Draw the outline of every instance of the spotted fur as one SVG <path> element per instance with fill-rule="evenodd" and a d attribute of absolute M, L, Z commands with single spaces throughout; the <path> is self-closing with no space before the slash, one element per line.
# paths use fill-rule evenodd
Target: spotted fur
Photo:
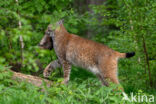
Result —
<path fill-rule="evenodd" d="M 107 79 L 113 82 L 114 83 L 119 84 L 117 73 L 117 67 L 118 59 L 121 58 L 126 58 L 127 56 L 127 54 L 125 53 L 121 53 L 114 50 L 113 50 L 105 45 L 95 42 L 91 40 L 86 39 L 73 34 L 68 33 L 64 26 L 62 22 L 58 22 L 57 25 L 58 25 L 56 29 L 54 30 L 51 28 L 54 26 L 50 25 L 48 27 L 47 32 L 49 33 L 48 35 L 52 38 L 53 42 L 53 43 L 50 44 L 53 45 L 55 51 L 57 55 L 58 59 L 60 63 L 63 68 L 64 72 L 64 81 L 61 83 L 67 84 L 70 78 L 71 65 L 73 64 L 80 67 L 84 68 L 92 72 L 93 73 L 101 80 L 102 84 L 108 86 L 108 84 Z M 134 56 L 133 54 L 129 54 L 128 56 Z M 48 71 L 44 71 L 45 74 Z"/>

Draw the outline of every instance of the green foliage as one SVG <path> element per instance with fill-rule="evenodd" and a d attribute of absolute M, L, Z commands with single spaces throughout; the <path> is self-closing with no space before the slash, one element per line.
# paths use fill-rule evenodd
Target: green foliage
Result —
<path fill-rule="evenodd" d="M 29 104 L 27 103 L 32 104 L 46 104 L 44 96 L 45 97 L 45 95 L 44 95 L 40 92 L 38 92 L 39 89 L 29 84 L 24 83 L 20 83 L 22 84 L 19 84 L 15 86 L 6 87 L 3 85 L 0 86 L 0 103 L 3 104 Z"/>
<path fill-rule="evenodd" d="M 51 0 L 47 2 L 43 0 L 35 0 L 29 1 L 21 0 L 17 3 L 13 0 L 10 0 L 6 1 L 1 1 L 0 18 L 1 23 L 0 26 L 0 43 L 1 41 L 0 47 L 1 49 L 0 54 L 4 56 L 1 56 L 6 59 L 6 63 L 10 63 L 14 64 L 19 63 L 22 61 L 21 56 L 22 56 L 20 46 L 19 36 L 22 36 L 24 41 L 24 51 L 23 55 L 24 59 L 22 70 L 25 72 L 31 71 L 33 72 L 38 70 L 38 68 L 35 62 L 36 59 L 40 57 L 35 55 L 37 54 L 41 56 L 42 53 L 42 57 L 47 57 L 47 59 L 44 59 L 43 62 L 46 61 L 50 62 L 51 58 L 49 57 L 51 57 L 50 53 L 46 52 L 47 53 L 47 54 L 44 53 L 45 51 L 38 49 L 37 45 L 41 39 L 48 24 L 50 23 L 54 23 L 60 19 L 65 17 L 66 21 L 65 24 L 68 29 L 73 33 L 77 33 L 78 31 L 79 30 L 75 28 L 78 26 L 78 22 L 82 20 L 81 19 L 77 19 L 78 15 L 72 8 L 68 8 L 71 6 L 71 0 L 63 1 L 65 0 Z M 22 26 L 19 29 L 19 21 L 21 21 Z"/>
<path fill-rule="evenodd" d="M 49 89 L 48 88 L 49 97 L 51 98 L 47 100 L 53 104 L 54 103 L 61 104 L 76 103 L 80 104 L 89 103 L 93 104 L 98 103 L 107 103 L 105 104 L 109 103 L 113 104 L 125 102 L 120 100 L 122 100 L 121 92 L 120 91 L 115 93 L 113 92 L 113 88 L 114 88 L 118 87 L 114 85 L 113 86 L 109 88 L 107 87 L 101 87 L 99 90 L 99 88 L 101 85 L 97 79 L 91 79 L 91 78 L 85 81 L 82 81 L 81 84 L 78 84 L 77 81 L 78 79 L 73 82 L 68 84 L 68 86 L 61 85 L 55 84 Z"/>
<path fill-rule="evenodd" d="M 13 81 L 9 78 L 11 78 L 12 73 L 8 71 L 9 67 L 6 67 L 5 64 L 5 59 L 2 57 L 0 57 L 0 74 L 1 72 L 0 77 L 0 84 L 9 85 L 11 85 L 9 84 Z"/>
<path fill-rule="evenodd" d="M 68 86 L 62 85 L 59 84 L 60 81 L 59 80 L 52 85 L 51 88 L 46 88 L 44 92 L 39 92 L 40 89 L 35 87 L 30 84 L 22 83 L 15 86 L 6 87 L 3 85 L 0 86 L 0 103 L 3 104 L 27 104 L 27 103 L 32 104 L 36 103 L 39 104 L 51 103 L 52 104 L 62 104 L 77 103 L 81 104 L 88 103 L 93 103 L 91 104 L 97 103 L 101 103 L 108 104 L 106 103 L 117 104 L 115 103 L 121 104 L 126 101 L 124 101 L 123 102 L 120 90 L 115 92 L 112 90 L 118 87 L 116 85 L 112 85 L 112 87 L 101 87 L 101 86 L 100 82 L 96 79 L 93 79 L 91 78 L 83 82 L 81 79 L 81 82 L 83 83 L 79 84 L 77 82 L 78 79 L 73 82 L 68 84 Z"/>
<path fill-rule="evenodd" d="M 36 60 L 39 59 L 45 68 L 52 60 L 58 59 L 54 51 L 44 50 L 38 48 L 37 45 L 43 36 L 48 24 L 53 23 L 61 19 L 64 19 L 64 24 L 69 32 L 87 37 L 88 30 L 91 35 L 91 39 L 109 46 L 111 48 L 120 52 L 127 52 L 134 51 L 136 52 L 136 56 L 130 59 L 121 59 L 119 62 L 119 77 L 121 85 L 123 86 L 126 93 L 130 96 L 131 92 L 149 95 L 156 95 L 156 78 L 155 80 L 156 72 L 155 70 L 156 66 L 156 52 L 155 43 L 156 35 L 156 4 L 155 0 L 108 0 L 100 5 L 89 5 L 90 11 L 88 12 L 78 13 L 76 8 L 74 7 L 75 0 L 19 0 L 18 3 L 14 0 L 1 0 L 0 3 L 0 104 L 35 104 L 33 103 L 42 104 L 71 104 L 75 103 L 82 104 L 131 104 L 132 102 L 122 100 L 123 96 L 121 95 L 121 91 L 113 91 L 117 86 L 113 85 L 110 87 L 101 87 L 101 85 L 94 75 L 77 67 L 72 67 L 71 79 L 69 85 L 66 86 L 58 84 L 63 80 L 59 78 L 63 76 L 61 69 L 56 69 L 48 79 L 53 80 L 53 84 L 50 88 L 46 88 L 43 93 L 40 88 L 35 87 L 25 82 L 21 83 L 11 80 L 12 73 L 7 70 L 19 63 L 23 65 L 18 70 L 27 73 L 35 72 L 39 70 Z M 153 82 L 153 88 L 149 87 L 149 79 L 143 44 L 143 37 L 146 44 L 146 46 L 149 57 L 149 61 L 151 73 L 151 77 Z M 24 47 L 23 54 L 24 60 L 22 61 L 21 47 L 19 39 L 20 35 L 23 37 Z M 19 26 L 19 21 L 21 22 L 21 29 Z M 144 72 L 146 67 L 146 73 Z"/>

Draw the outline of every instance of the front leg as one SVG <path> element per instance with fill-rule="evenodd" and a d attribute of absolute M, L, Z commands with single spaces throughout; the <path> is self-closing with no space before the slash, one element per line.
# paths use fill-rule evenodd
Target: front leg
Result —
<path fill-rule="evenodd" d="M 62 84 L 67 84 L 70 78 L 71 66 L 69 62 L 65 61 L 61 64 L 63 65 L 64 77 L 64 82 L 63 80 Z"/>
<path fill-rule="evenodd" d="M 44 68 L 43 76 L 46 77 L 50 76 L 51 72 L 53 72 L 56 68 L 60 68 L 61 66 L 61 64 L 60 64 L 58 59 L 51 62 L 51 63 L 47 65 L 45 69 Z"/>

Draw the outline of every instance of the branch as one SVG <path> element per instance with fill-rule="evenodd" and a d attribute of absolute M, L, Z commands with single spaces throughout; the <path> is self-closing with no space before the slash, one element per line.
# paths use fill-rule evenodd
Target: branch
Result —
<path fill-rule="evenodd" d="M 39 87 L 41 87 L 44 81 L 49 88 L 51 84 L 52 86 L 52 82 L 46 79 L 41 78 L 36 76 L 28 75 L 21 73 L 10 70 L 12 72 L 13 72 L 12 80 L 13 79 L 14 80 L 21 81 L 19 82 L 25 81 L 29 83 L 31 83 L 36 86 Z"/>

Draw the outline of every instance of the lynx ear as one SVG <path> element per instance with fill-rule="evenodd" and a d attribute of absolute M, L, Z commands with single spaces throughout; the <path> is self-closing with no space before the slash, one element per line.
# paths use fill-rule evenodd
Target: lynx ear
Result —
<path fill-rule="evenodd" d="M 64 19 L 62 19 L 57 22 L 56 23 L 57 26 L 60 26 L 62 23 L 63 25 Z"/>
<path fill-rule="evenodd" d="M 60 27 L 60 25 L 63 25 L 64 20 L 62 19 L 60 20 L 54 24 L 53 25 L 51 24 L 48 25 L 48 30 L 52 31 L 57 29 L 58 31 Z"/>
<path fill-rule="evenodd" d="M 60 26 L 62 23 L 63 25 L 64 19 L 61 19 L 59 22 Z"/>
<path fill-rule="evenodd" d="M 62 19 L 60 20 L 57 22 L 56 21 L 56 26 L 55 30 L 59 31 L 60 30 L 60 26 L 63 25 L 63 21 L 65 20 Z"/>

